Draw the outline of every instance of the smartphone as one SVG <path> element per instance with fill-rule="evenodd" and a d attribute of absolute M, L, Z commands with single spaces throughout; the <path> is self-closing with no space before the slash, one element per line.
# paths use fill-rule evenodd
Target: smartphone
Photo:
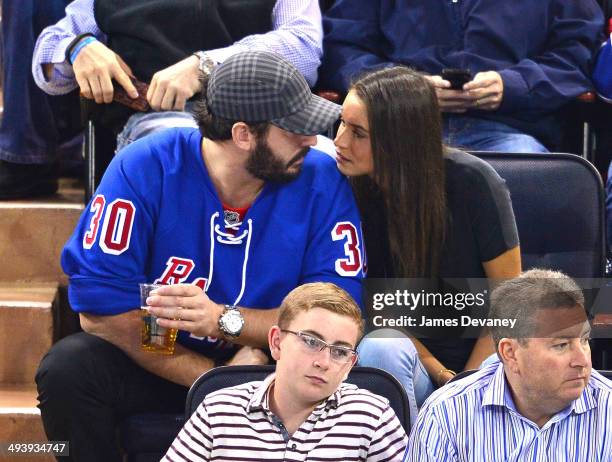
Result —
<path fill-rule="evenodd" d="M 473 79 L 470 71 L 466 69 L 447 68 L 442 70 L 441 77 L 451 83 L 451 89 L 460 90 L 464 87 L 462 86 Z"/>

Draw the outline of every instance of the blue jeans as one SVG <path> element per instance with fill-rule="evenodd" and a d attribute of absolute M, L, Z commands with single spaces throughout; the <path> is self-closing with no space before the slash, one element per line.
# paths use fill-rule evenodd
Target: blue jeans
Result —
<path fill-rule="evenodd" d="M 393 329 L 381 329 L 371 333 L 362 340 L 358 347 L 359 365 L 380 368 L 392 374 L 402 385 L 406 391 L 409 400 L 411 425 L 415 423 L 419 409 L 427 398 L 436 388 L 432 379 L 419 359 L 417 351 L 412 341 L 401 332 Z M 484 366 L 499 360 L 495 353 L 484 360 L 480 367 Z"/>
<path fill-rule="evenodd" d="M 547 148 L 535 138 L 530 135 L 521 132 L 509 126 L 499 122 L 458 114 L 445 114 L 443 122 L 443 135 L 444 141 L 447 145 L 471 151 L 495 151 L 513 153 L 544 153 L 549 152 Z"/>
<path fill-rule="evenodd" d="M 419 408 L 427 397 L 434 391 L 435 387 L 420 360 L 414 344 L 403 333 L 390 329 L 380 329 L 363 338 L 358 347 L 359 358 L 357 363 L 361 366 L 368 366 L 382 369 L 390 373 L 397 378 L 406 391 L 409 402 L 411 426 L 415 423 Z"/>
<path fill-rule="evenodd" d="M 65 160 L 80 159 L 82 136 L 78 127 L 72 122 L 74 113 L 78 121 L 79 107 L 78 96 L 74 94 L 62 96 L 51 96 L 46 94 L 35 85 L 31 70 L 32 55 L 36 39 L 44 27 L 57 21 L 65 15 L 64 9 L 70 0 L 2 0 L 2 25 L 3 45 L 2 56 L 4 104 L 4 113 L 0 127 L 0 159 L 13 163 L 32 164 L 48 163 L 58 160 L 59 155 Z"/>
<path fill-rule="evenodd" d="M 131 116 L 126 123 L 123 130 L 117 135 L 117 152 L 132 142 L 140 138 L 161 130 L 173 127 L 188 127 L 197 128 L 197 124 L 194 119 L 191 110 L 193 103 L 187 103 L 185 112 L 170 111 L 162 112 L 137 113 Z M 332 140 L 323 135 L 317 135 L 317 143 L 314 147 L 335 159 L 336 151 Z"/>
<path fill-rule="evenodd" d="M 117 137 L 117 152 L 129 144 L 138 139 L 151 134 L 168 128 L 179 127 L 186 127 L 197 128 L 197 125 L 190 110 L 192 107 L 192 103 L 187 103 L 185 111 L 166 111 L 142 113 L 143 112 L 135 113 L 129 118 L 124 127 Z"/>

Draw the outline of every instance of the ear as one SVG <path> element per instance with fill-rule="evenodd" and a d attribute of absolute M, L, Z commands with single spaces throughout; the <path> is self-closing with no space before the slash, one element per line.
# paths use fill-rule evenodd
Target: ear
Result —
<path fill-rule="evenodd" d="M 498 354 L 505 367 L 509 369 L 509 371 L 516 373 L 518 372 L 518 360 L 520 345 L 517 339 L 503 338 L 499 341 L 498 348 Z"/>
<path fill-rule="evenodd" d="M 354 365 L 357 363 L 358 359 L 358 354 L 354 355 L 351 362 L 346 366 L 346 370 L 343 378 L 342 381 L 343 382 L 347 379 L 350 372 Z"/>
<path fill-rule="evenodd" d="M 268 340 L 269 346 L 271 353 L 272 358 L 277 361 L 280 359 L 280 340 L 281 330 L 279 326 L 275 325 L 270 328 L 268 335 Z"/>
<path fill-rule="evenodd" d="M 251 150 L 254 144 L 255 140 L 255 135 L 251 131 L 246 123 L 242 122 L 236 122 L 232 127 L 232 139 L 235 145 L 239 148 L 245 151 Z"/>

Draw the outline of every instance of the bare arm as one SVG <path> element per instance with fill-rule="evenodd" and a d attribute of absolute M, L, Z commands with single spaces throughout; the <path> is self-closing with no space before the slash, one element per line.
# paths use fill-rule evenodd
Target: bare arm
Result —
<path fill-rule="evenodd" d="M 521 271 L 521 262 L 520 247 L 516 246 L 500 255 L 492 260 L 483 263 L 484 270 L 489 282 L 491 289 L 504 280 L 519 276 Z M 483 361 L 489 356 L 495 352 L 495 345 L 490 335 L 488 333 L 478 339 L 466 364 L 465 370 L 478 368 Z"/>
<path fill-rule="evenodd" d="M 419 359 L 425 368 L 432 381 L 438 386 L 442 386 L 454 376 L 448 372 L 441 372 L 446 367 L 417 339 L 411 336 L 411 339 L 418 353 Z"/>
<path fill-rule="evenodd" d="M 140 334 L 142 322 L 141 310 L 134 310 L 122 314 L 110 316 L 104 316 L 81 313 L 80 319 L 83 330 L 104 339 L 119 348 L 137 364 L 146 370 L 167 380 L 189 387 L 201 374 L 214 367 L 214 361 L 204 356 L 177 344 L 173 355 L 166 356 L 143 351 L 140 346 Z M 269 310 L 275 314 L 267 313 L 266 309 L 258 313 L 254 310 L 246 310 L 245 322 L 245 338 L 248 340 L 254 337 L 267 336 L 267 329 L 263 335 L 263 330 L 268 323 L 267 318 L 274 319 L 271 323 L 275 322 L 277 310 Z M 259 349 L 247 346 L 242 348 L 225 364 L 230 365 L 266 364 L 268 359 L 264 352 Z M 260 346 L 267 346 L 266 342 L 261 342 Z M 240 339 L 244 340 L 241 334 Z"/>
<path fill-rule="evenodd" d="M 492 260 L 483 263 L 485 273 L 489 281 L 489 285 L 493 288 L 498 283 L 505 279 L 516 277 L 520 274 L 521 266 L 520 247 L 518 246 L 505 252 Z M 446 368 L 418 339 L 411 338 L 419 355 L 421 362 L 434 382 L 440 386 L 444 384 L 452 378 L 452 374 L 448 372 L 439 372 Z M 465 370 L 478 368 L 483 361 L 489 356 L 495 352 L 495 346 L 490 336 L 488 333 L 478 339 L 465 366 Z"/>
<path fill-rule="evenodd" d="M 483 263 L 483 267 L 490 286 L 494 288 L 496 284 L 504 280 L 514 278 L 519 276 L 521 272 L 521 261 L 520 246 L 516 246 L 493 259 Z"/>
<path fill-rule="evenodd" d="M 170 356 L 156 354 L 143 351 L 140 347 L 141 314 L 139 309 L 125 313 L 111 316 L 103 316 L 81 313 L 80 317 L 81 325 L 84 331 L 97 336 L 111 343 L 119 348 L 131 358 L 138 365 L 150 372 L 168 380 L 188 387 L 203 373 L 214 366 L 214 362 L 210 359 L 185 348 L 180 345 L 176 345 L 174 355 Z"/>

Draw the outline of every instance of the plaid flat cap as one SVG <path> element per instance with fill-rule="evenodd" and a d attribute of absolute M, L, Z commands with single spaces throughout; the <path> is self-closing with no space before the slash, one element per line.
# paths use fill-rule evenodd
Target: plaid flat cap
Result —
<path fill-rule="evenodd" d="M 267 122 L 293 133 L 305 135 L 313 135 L 323 132 L 337 120 L 342 107 L 312 94 L 305 79 L 295 67 L 278 54 L 264 51 L 248 51 L 233 55 L 214 69 L 208 82 L 207 93 L 208 106 L 213 114 L 219 117 L 251 123 Z"/>

